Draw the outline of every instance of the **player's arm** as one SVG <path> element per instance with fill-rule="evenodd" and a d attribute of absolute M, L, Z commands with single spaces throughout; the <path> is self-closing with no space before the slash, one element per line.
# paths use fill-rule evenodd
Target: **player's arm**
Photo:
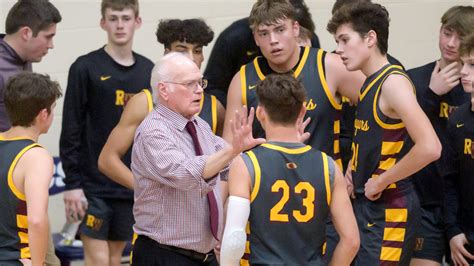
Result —
<path fill-rule="evenodd" d="M 359 233 L 356 221 L 347 191 L 347 185 L 341 172 L 336 164 L 333 161 L 335 171 L 334 184 L 334 188 L 332 192 L 332 197 L 330 205 L 330 210 L 333 223 L 340 239 L 336 247 L 330 263 L 330 265 L 350 265 L 358 250 L 360 244 Z"/>
<path fill-rule="evenodd" d="M 100 154 L 98 162 L 99 170 L 114 181 L 130 189 L 134 189 L 134 179 L 131 170 L 125 165 L 121 159 L 130 148 L 133 142 L 135 131 L 139 125 L 148 114 L 148 101 L 145 93 L 141 92 L 130 99 L 126 106 L 118 124 L 112 131 Z"/>
<path fill-rule="evenodd" d="M 52 158 L 46 150 L 42 148 L 32 148 L 24 154 L 18 163 L 17 169 L 24 171 L 24 189 L 26 198 L 28 218 L 28 236 L 32 265 L 44 265 L 48 245 L 49 235 L 48 205 L 49 187 L 53 173 L 53 162 Z"/>
<path fill-rule="evenodd" d="M 240 70 L 234 76 L 230 84 L 227 97 L 227 107 L 225 115 L 224 127 L 222 136 L 227 142 L 232 143 L 231 120 L 234 119 L 235 113 L 240 111 L 242 107 L 242 94 L 241 87 Z"/>
<path fill-rule="evenodd" d="M 216 135 L 221 136 L 223 135 L 224 124 L 225 116 L 225 109 L 221 102 L 220 101 L 216 99 L 216 103 L 217 121 L 217 128 Z"/>
<path fill-rule="evenodd" d="M 331 53 L 327 53 L 325 59 L 326 73 L 326 79 L 328 83 L 329 88 L 336 97 L 338 94 L 346 97 L 350 99 L 352 104 L 357 104 L 360 90 L 366 78 L 364 74 L 360 71 L 348 71 L 344 65 L 339 55 Z"/>
<path fill-rule="evenodd" d="M 408 79 L 401 75 L 390 75 L 382 86 L 382 91 L 379 102 L 379 106 L 383 113 L 393 118 L 398 118 L 402 120 L 414 145 L 404 157 L 391 168 L 376 178 L 370 178 L 365 186 L 365 194 L 369 199 L 373 200 L 379 197 L 381 192 L 389 185 L 400 180 L 404 179 L 418 171 L 431 162 L 438 159 L 441 153 L 441 144 L 429 120 L 418 104 L 411 84 Z"/>
<path fill-rule="evenodd" d="M 222 265 L 238 265 L 241 257 L 242 257 L 245 251 L 246 237 L 245 229 L 250 212 L 250 196 L 251 184 L 249 172 L 242 158 L 240 157 L 235 158 L 230 167 L 228 183 L 230 196 L 228 200 L 227 215 L 225 228 L 221 248 L 221 254 L 220 261 Z"/>
<path fill-rule="evenodd" d="M 69 71 L 67 87 L 64 100 L 62 125 L 60 139 L 60 154 L 61 160 L 65 174 L 66 191 L 64 192 L 65 212 L 67 220 L 72 221 L 81 220 L 85 213 L 85 208 L 81 201 L 84 197 L 82 186 L 82 182 L 83 178 L 81 164 L 82 159 L 81 155 L 82 138 L 86 122 L 88 95 L 87 93 L 89 85 L 88 69 L 84 62 L 78 60 L 71 66 Z"/>

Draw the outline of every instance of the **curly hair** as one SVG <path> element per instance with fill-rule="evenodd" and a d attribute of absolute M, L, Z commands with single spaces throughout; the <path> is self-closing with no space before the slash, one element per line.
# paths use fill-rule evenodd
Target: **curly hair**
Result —
<path fill-rule="evenodd" d="M 206 46 L 211 42 L 214 36 L 214 33 L 210 27 L 201 19 L 187 19 L 183 20 L 177 19 L 170 19 L 166 20 L 160 20 L 156 33 L 157 38 L 158 42 L 163 44 L 167 48 L 171 48 L 171 44 L 177 41 L 184 42 Z"/>

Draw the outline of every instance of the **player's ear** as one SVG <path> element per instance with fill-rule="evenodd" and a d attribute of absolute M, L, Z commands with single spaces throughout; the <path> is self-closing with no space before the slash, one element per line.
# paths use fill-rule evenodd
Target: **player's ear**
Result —
<path fill-rule="evenodd" d="M 264 108 L 259 105 L 258 104 L 256 111 L 256 118 L 261 122 L 265 120 L 265 116 L 266 116 L 264 109 Z"/>
<path fill-rule="evenodd" d="M 157 87 L 158 93 L 162 100 L 167 101 L 168 101 L 169 97 L 170 88 L 167 87 L 164 82 L 159 82 Z"/>
<path fill-rule="evenodd" d="M 302 122 L 305 115 L 307 110 L 305 104 L 306 103 L 303 103 L 300 110 L 298 117 L 298 119 L 302 119 Z"/>
<path fill-rule="evenodd" d="M 374 30 L 370 30 L 366 35 L 366 41 L 369 48 L 370 46 L 370 48 L 377 45 L 377 34 Z"/>

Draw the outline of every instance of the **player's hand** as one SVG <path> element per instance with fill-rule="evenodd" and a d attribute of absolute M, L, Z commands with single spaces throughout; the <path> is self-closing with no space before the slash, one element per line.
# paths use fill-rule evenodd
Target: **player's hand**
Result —
<path fill-rule="evenodd" d="M 300 142 L 304 143 L 305 141 L 309 139 L 310 135 L 310 133 L 309 132 L 305 132 L 305 129 L 310 122 L 311 122 L 311 118 L 309 116 L 303 123 L 303 117 L 297 119 L 296 125 L 298 129 L 298 135 Z"/>
<path fill-rule="evenodd" d="M 82 189 L 74 189 L 72 190 L 68 190 L 64 192 L 64 198 L 66 218 L 68 222 L 74 222 L 81 221 L 85 215 L 85 212 L 87 208 L 87 204 L 84 203 L 85 196 Z"/>
<path fill-rule="evenodd" d="M 380 177 L 376 177 L 378 178 L 369 178 L 365 185 L 365 195 L 369 200 L 374 201 L 381 197 L 382 193 L 386 186 L 382 184 L 381 180 L 380 182 Z"/>
<path fill-rule="evenodd" d="M 434 93 L 440 96 L 450 92 L 453 88 L 459 84 L 460 74 L 460 68 L 461 66 L 459 62 L 454 62 L 450 64 L 441 70 L 440 68 L 439 61 L 437 61 L 431 76 L 429 87 Z"/>
<path fill-rule="evenodd" d="M 214 253 L 216 257 L 218 263 L 220 263 L 220 254 L 221 246 L 221 242 L 219 241 L 214 249 Z"/>
<path fill-rule="evenodd" d="M 465 248 L 464 245 L 469 244 L 464 233 L 462 233 L 453 237 L 449 242 L 450 247 L 451 251 L 451 257 L 454 264 L 455 265 L 469 265 L 465 258 L 470 258 L 468 259 L 474 260 L 474 255 L 470 254 Z"/>
<path fill-rule="evenodd" d="M 23 266 L 31 266 L 32 264 L 31 260 L 29 259 L 20 259 L 19 261 L 21 262 Z"/>
<path fill-rule="evenodd" d="M 232 142 L 232 149 L 234 150 L 235 154 L 239 154 L 240 152 L 248 150 L 252 148 L 265 142 L 265 139 L 261 138 L 253 139 L 252 131 L 252 127 L 254 116 L 255 111 L 253 107 L 250 110 L 249 114 L 247 115 L 247 106 L 242 106 L 241 112 L 236 111 L 235 114 L 234 120 L 231 120 L 231 129 L 233 137 Z"/>
<path fill-rule="evenodd" d="M 347 168 L 344 177 L 347 184 L 347 188 L 348 194 L 350 197 L 350 198 L 355 199 L 355 195 L 353 183 L 352 176 L 352 170 L 351 168 L 352 164 L 350 160 Z"/>

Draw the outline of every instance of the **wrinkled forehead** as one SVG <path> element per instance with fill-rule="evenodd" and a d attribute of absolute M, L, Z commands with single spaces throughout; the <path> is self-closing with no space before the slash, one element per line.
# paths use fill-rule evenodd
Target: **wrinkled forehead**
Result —
<path fill-rule="evenodd" d="M 173 70 L 173 80 L 177 82 L 186 82 L 198 80 L 202 78 L 203 76 L 195 63 L 191 61 L 191 63 L 187 62 L 184 64 L 176 64 Z"/>

